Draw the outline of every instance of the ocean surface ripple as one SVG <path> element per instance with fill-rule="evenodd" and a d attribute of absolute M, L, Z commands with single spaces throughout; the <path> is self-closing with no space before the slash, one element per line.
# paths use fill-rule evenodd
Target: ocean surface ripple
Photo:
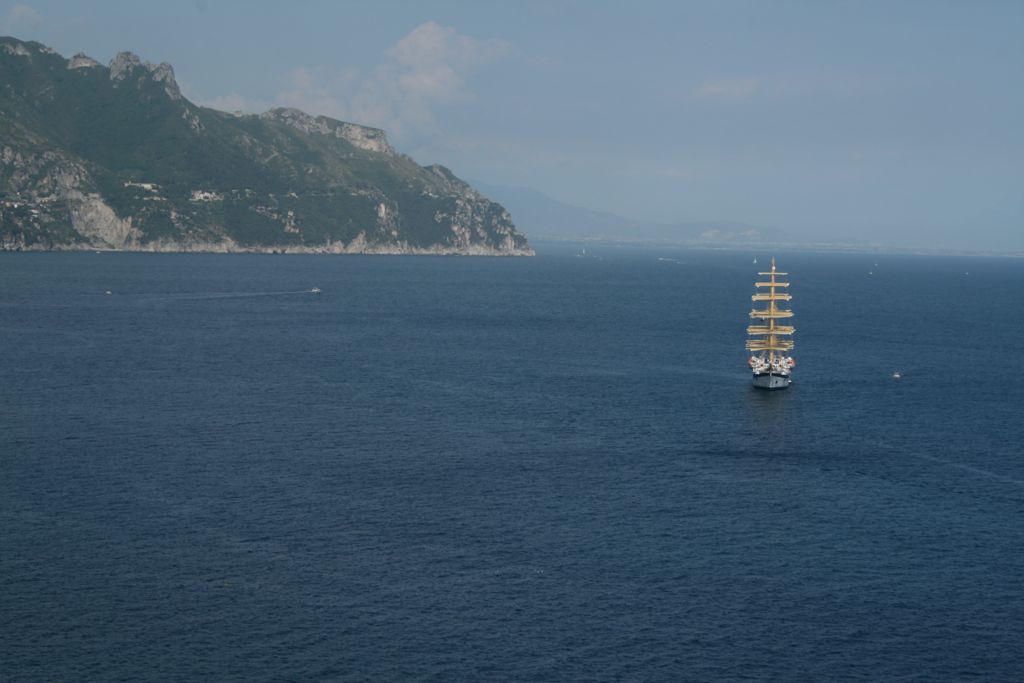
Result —
<path fill-rule="evenodd" d="M 777 254 L 792 283 L 797 365 L 793 388 L 772 394 L 751 389 L 742 345 L 756 269 L 749 253 L 606 248 L 599 258 L 575 258 L 573 248 L 542 244 L 535 259 L 129 254 L 0 254 L 0 680 L 68 680 L 589 680 L 1021 680 L 1024 633 L 1024 323 L 1019 315 L 1024 263 L 1010 259 L 801 253 Z"/>

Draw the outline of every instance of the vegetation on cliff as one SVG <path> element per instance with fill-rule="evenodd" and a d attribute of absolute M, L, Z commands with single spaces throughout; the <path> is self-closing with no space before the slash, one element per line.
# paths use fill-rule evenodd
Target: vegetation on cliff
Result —
<path fill-rule="evenodd" d="M 0 247 L 8 249 L 97 248 L 160 250 L 286 251 L 528 254 L 533 252 L 506 212 L 441 166 L 423 167 L 391 148 L 383 131 L 288 109 L 275 109 L 260 115 L 236 115 L 198 106 L 181 96 L 170 64 L 151 65 L 130 53 L 121 53 L 106 67 L 81 54 L 68 59 L 39 44 L 0 37 Z"/>

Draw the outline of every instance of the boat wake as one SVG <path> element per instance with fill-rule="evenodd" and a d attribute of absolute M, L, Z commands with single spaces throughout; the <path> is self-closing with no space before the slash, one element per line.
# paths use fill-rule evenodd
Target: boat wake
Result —
<path fill-rule="evenodd" d="M 1011 484 L 1024 489 L 1024 481 L 1010 476 L 1000 474 L 970 465 L 955 462 L 922 453 L 910 453 L 910 455 L 939 464 L 995 480 Z"/>
<path fill-rule="evenodd" d="M 1024 488 L 1024 480 L 990 471 L 982 468 L 907 449 L 903 447 L 880 440 L 872 440 L 876 445 L 892 452 L 910 456 L 947 467 L 952 468 L 993 480 L 1011 484 L 1020 488 Z"/>
<path fill-rule="evenodd" d="M 218 292 L 204 293 L 172 294 L 154 297 L 146 297 L 150 301 L 192 301 L 226 299 L 305 295 L 318 294 L 322 291 L 318 288 L 303 290 L 248 292 Z"/>

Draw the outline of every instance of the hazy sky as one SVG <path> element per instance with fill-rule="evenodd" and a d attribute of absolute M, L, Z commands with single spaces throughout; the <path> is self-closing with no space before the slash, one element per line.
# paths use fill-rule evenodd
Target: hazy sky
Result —
<path fill-rule="evenodd" d="M 377 2 L 190 0 L 83 2 L 39 0 L 17 3 L 0 0 L 0 34 L 41 41 L 67 56 L 80 51 L 106 63 L 120 50 L 132 50 L 148 61 L 172 63 L 184 93 L 194 101 L 223 109 L 256 112 L 282 105 L 384 128 L 395 145 L 421 163 L 443 162 L 459 175 L 493 184 L 533 187 L 563 201 L 648 221 L 731 220 L 782 228 L 828 240 L 856 236 L 887 243 L 1024 250 L 1024 1 L 592 2 L 467 1 Z"/>

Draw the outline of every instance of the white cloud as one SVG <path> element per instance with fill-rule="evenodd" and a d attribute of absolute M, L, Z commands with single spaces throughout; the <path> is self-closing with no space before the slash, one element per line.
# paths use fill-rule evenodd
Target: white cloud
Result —
<path fill-rule="evenodd" d="M 501 40 L 481 40 L 459 34 L 455 29 L 429 21 L 417 27 L 385 51 L 385 60 L 365 73 L 352 69 L 298 68 L 289 73 L 287 86 L 275 96 L 275 105 L 300 108 L 314 115 L 320 114 L 386 129 L 398 142 L 416 136 L 433 136 L 441 133 L 436 114 L 439 108 L 472 101 L 473 95 L 467 81 L 475 71 L 508 53 L 511 44 Z"/>
<path fill-rule="evenodd" d="M 231 92 L 226 95 L 215 97 L 211 99 L 203 99 L 195 100 L 201 105 L 222 111 L 231 112 L 240 112 L 248 114 L 260 113 L 265 111 L 270 108 L 269 103 L 263 101 L 247 98 L 235 92 Z"/>
<path fill-rule="evenodd" d="M 357 90 L 360 79 L 359 74 L 353 69 L 342 69 L 299 67 L 288 72 L 285 78 L 284 87 L 274 97 L 274 106 L 286 106 L 301 109 L 313 115 L 325 115 L 337 118 L 351 117 L 353 92 Z"/>
<path fill-rule="evenodd" d="M 20 31 L 31 30 L 39 27 L 43 21 L 43 17 L 37 10 L 30 6 L 25 4 L 15 4 L 8 12 L 0 24 L 0 33 L 7 34 L 13 34 Z"/>
<path fill-rule="evenodd" d="M 872 85 L 863 78 L 855 74 L 808 70 L 764 76 L 757 78 L 749 76 L 740 76 L 704 82 L 691 92 L 689 99 L 701 101 L 736 102 L 748 102 L 756 99 L 804 97 L 811 96 L 856 97 L 872 91 Z"/>
<path fill-rule="evenodd" d="M 482 40 L 459 34 L 456 29 L 430 21 L 420 25 L 384 51 L 381 62 L 369 69 L 341 68 L 321 66 L 299 66 L 286 73 L 280 89 L 267 101 L 249 98 L 235 91 L 211 98 L 195 91 L 188 82 L 179 80 L 179 85 L 189 99 L 202 105 L 229 112 L 259 113 L 274 107 L 293 107 L 314 115 L 324 115 L 343 120 L 385 129 L 393 142 L 429 147 L 443 135 L 438 117 L 441 109 L 471 102 L 475 97 L 469 82 L 471 75 L 512 51 L 510 42 L 494 39 Z"/>
<path fill-rule="evenodd" d="M 401 87 L 404 91 L 431 98 L 445 99 L 457 94 L 463 83 L 466 75 L 481 65 L 494 59 L 506 52 L 509 46 L 504 40 L 479 40 L 458 34 L 454 28 L 442 26 L 431 21 L 420 25 L 388 50 L 387 54 L 393 60 Z"/>
<path fill-rule="evenodd" d="M 760 85 L 757 79 L 750 77 L 740 77 L 703 83 L 696 89 L 695 98 L 701 100 L 743 101 L 751 98 L 758 89 Z"/>
<path fill-rule="evenodd" d="M 199 105 L 227 112 L 240 112 L 250 114 L 261 113 L 274 106 L 269 102 L 250 98 L 233 91 L 227 94 L 210 98 L 197 91 L 192 82 L 186 79 L 178 78 L 177 82 L 181 91 L 187 99 Z"/>
<path fill-rule="evenodd" d="M 855 97 L 866 94 L 878 88 L 870 83 L 864 78 L 855 74 L 823 71 L 803 71 L 805 72 L 790 73 L 779 76 L 773 84 L 773 88 L 776 93 L 783 96 L 828 95 L 840 97 Z"/>

